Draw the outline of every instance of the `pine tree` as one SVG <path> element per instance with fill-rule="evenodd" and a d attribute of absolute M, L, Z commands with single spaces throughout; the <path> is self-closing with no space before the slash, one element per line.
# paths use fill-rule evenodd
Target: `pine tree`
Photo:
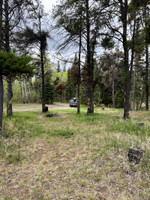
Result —
<path fill-rule="evenodd" d="M 45 84 L 44 75 L 45 57 L 47 46 L 47 39 L 49 38 L 49 34 L 48 31 L 44 30 L 43 20 L 44 20 L 47 14 L 44 12 L 44 8 L 40 0 L 36 0 L 35 3 L 30 10 L 31 13 L 29 17 L 30 20 L 33 20 L 33 25 L 34 29 L 32 29 L 29 27 L 27 27 L 25 31 L 21 33 L 18 33 L 18 36 L 23 38 L 23 41 L 25 45 L 25 47 L 29 47 L 29 46 L 38 48 L 39 52 L 40 62 L 41 86 L 42 84 L 41 92 L 42 108 L 42 112 L 45 112 L 45 90 L 44 86 Z"/>
<path fill-rule="evenodd" d="M 57 27 L 64 31 L 64 35 L 65 41 L 61 44 L 61 48 L 59 49 L 63 49 L 66 47 L 72 45 L 70 44 L 74 44 L 78 45 L 79 49 L 79 70 L 80 72 L 81 58 L 80 60 L 81 52 L 84 48 L 84 53 L 87 60 L 87 67 L 86 69 L 88 73 L 88 82 L 87 86 L 88 90 L 88 108 L 87 113 L 90 113 L 89 114 L 94 112 L 94 97 L 93 80 L 94 62 L 95 50 L 97 46 L 98 42 L 98 40 L 102 32 L 104 32 L 104 28 L 106 20 L 107 12 L 107 7 L 108 5 L 102 1 L 93 1 L 95 0 L 89 1 L 90 0 L 75 1 L 71 0 L 71 1 L 66 0 L 62 2 L 60 2 L 62 3 L 55 8 L 57 8 L 54 12 L 54 17 L 57 21 Z M 79 86 L 79 81 L 78 83 L 78 88 Z"/>
<path fill-rule="evenodd" d="M 21 21 L 22 19 L 23 21 L 24 8 L 31 4 L 31 1 L 26 0 L 28 1 L 22 0 L 23 1 L 15 0 L 3 0 L 3 20 L 2 18 L 3 26 L 3 50 L 7 52 L 8 52 L 11 50 L 10 45 L 12 45 L 13 37 L 14 39 L 14 34 L 16 31 L 17 27 Z M 13 95 L 12 88 L 12 78 L 9 73 L 7 76 L 7 115 L 8 117 L 13 115 L 12 108 L 12 99 Z"/>
<path fill-rule="evenodd" d="M 3 76 L 2 72 L 2 68 L 0 64 L 0 137 L 2 133 L 2 127 L 3 113 L 3 79 L 2 74 Z M 3 0 L 0 0 L 0 52 L 2 48 L 2 10 Z"/>
<path fill-rule="evenodd" d="M 135 40 L 137 21 L 137 9 L 138 1 L 134 1 L 134 5 L 132 11 L 132 21 L 130 21 L 130 15 L 131 17 L 130 9 L 130 5 L 128 0 L 114 0 L 110 2 L 111 7 L 110 5 L 111 20 L 109 20 L 108 27 L 110 28 L 111 32 L 111 36 L 117 39 L 118 39 L 118 41 L 122 43 L 124 58 L 124 116 L 123 114 L 124 119 L 129 119 L 130 101 L 130 97 L 132 78 L 132 74 L 134 66 L 135 46 Z M 118 20 L 118 23 L 114 23 L 114 19 Z M 129 31 L 128 31 L 130 28 L 130 34 Z M 114 9 L 113 13 L 112 9 Z"/>
<path fill-rule="evenodd" d="M 33 67 L 29 64 L 31 60 L 31 58 L 26 56 L 22 57 L 17 56 L 12 52 L 4 52 L 0 51 L 0 75 L 2 76 L 6 76 L 10 75 L 10 76 L 15 78 L 19 75 L 17 74 L 32 74 L 33 70 Z M 3 81 L 1 78 L 0 83 L 1 84 L 0 87 L 1 89 L 0 98 L 1 102 L 0 100 L 0 129 L 2 128 L 2 124 L 3 108 Z"/>

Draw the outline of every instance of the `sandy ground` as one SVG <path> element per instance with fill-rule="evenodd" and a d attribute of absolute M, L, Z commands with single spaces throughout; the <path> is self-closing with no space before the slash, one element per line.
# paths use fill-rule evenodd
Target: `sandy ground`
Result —
<path fill-rule="evenodd" d="M 14 112 L 27 111 L 41 111 L 41 105 L 39 104 L 18 104 L 18 107 L 16 104 L 13 109 Z M 68 105 L 70 104 L 63 104 L 55 103 L 57 104 L 49 105 L 45 105 L 48 106 L 49 110 L 50 112 L 50 110 L 63 109 L 73 109 Z"/>

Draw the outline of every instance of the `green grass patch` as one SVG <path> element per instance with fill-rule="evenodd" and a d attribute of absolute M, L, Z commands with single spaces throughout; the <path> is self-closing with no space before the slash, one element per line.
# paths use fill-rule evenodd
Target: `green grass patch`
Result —
<path fill-rule="evenodd" d="M 21 157 L 20 153 L 16 153 L 18 154 L 11 154 L 6 157 L 7 163 L 10 164 L 18 164 L 16 163 L 21 162 Z"/>
<path fill-rule="evenodd" d="M 69 138 L 73 136 L 74 135 L 73 131 L 69 130 L 56 130 L 50 135 L 54 136 L 59 137 Z"/>
<path fill-rule="evenodd" d="M 5 200 L 13 200 L 13 198 L 9 196 L 5 196 L 4 199 Z"/>
<path fill-rule="evenodd" d="M 122 120 L 122 110 L 106 108 L 103 110 L 100 108 L 95 108 L 95 113 L 90 115 L 86 114 L 87 108 L 81 105 L 81 114 L 76 115 L 77 108 L 68 109 L 52 110 L 47 113 L 57 113 L 59 117 L 46 118 L 42 116 L 44 115 L 41 111 L 29 112 L 15 112 L 13 117 L 8 119 L 4 115 L 3 135 L 0 139 L 0 172 L 2 172 L 0 178 L 0 191 L 2 191 L 1 199 L 11 200 L 16 198 L 21 199 L 108 199 L 112 200 L 129 199 L 149 199 L 150 159 L 150 149 L 149 145 L 150 139 L 149 115 L 145 112 L 132 112 L 132 118 L 128 120 Z M 131 146 L 140 147 L 144 150 L 143 160 L 137 165 L 128 162 L 128 151 Z M 138 126 L 137 122 L 142 120 L 145 126 Z"/>
<path fill-rule="evenodd" d="M 139 135 L 137 134 L 145 135 L 147 133 L 149 135 L 150 135 L 149 130 L 150 132 L 150 127 L 145 125 L 146 126 L 141 126 L 137 125 L 137 121 L 129 120 L 131 119 L 127 120 L 124 120 L 120 118 L 121 119 L 114 117 L 112 117 L 108 122 L 106 127 L 106 131 L 113 132 L 119 132 L 131 134 L 135 134 Z"/>

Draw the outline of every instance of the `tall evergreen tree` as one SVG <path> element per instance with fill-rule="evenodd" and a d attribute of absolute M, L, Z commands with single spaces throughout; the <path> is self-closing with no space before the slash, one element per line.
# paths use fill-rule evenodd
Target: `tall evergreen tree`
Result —
<path fill-rule="evenodd" d="M 44 20 L 47 15 L 44 11 L 44 8 L 40 0 L 36 0 L 34 3 L 34 4 L 30 10 L 30 12 L 29 19 L 32 20 L 32 24 L 34 29 L 32 29 L 29 27 L 27 27 L 25 31 L 21 33 L 17 33 L 19 37 L 23 37 L 23 42 L 25 43 L 25 47 L 29 47 L 29 46 L 38 48 L 39 52 L 40 61 L 40 65 L 41 83 L 42 87 L 41 90 L 42 112 L 45 112 L 45 91 L 44 84 L 45 86 L 44 73 L 44 69 L 46 58 L 45 60 L 45 55 L 47 47 L 47 39 L 49 38 L 49 34 L 48 31 L 45 30 L 44 25 Z"/>
<path fill-rule="evenodd" d="M 108 24 L 107 24 L 110 29 L 113 36 L 111 37 L 114 37 L 118 39 L 118 41 L 122 43 L 123 50 L 124 54 L 124 113 L 123 115 L 124 119 L 128 119 L 129 117 L 130 103 L 130 98 L 131 84 L 133 67 L 134 63 L 135 49 L 135 40 L 137 21 L 137 1 L 134 1 L 134 5 L 132 14 L 133 18 L 132 22 L 129 21 L 130 10 L 129 9 L 129 3 L 131 3 L 127 0 L 114 0 L 110 2 L 110 12 L 112 16 L 112 20 L 110 20 Z M 118 20 L 118 24 L 114 22 L 114 19 Z M 115 7 L 115 9 L 112 13 L 112 8 L 113 10 Z"/>
<path fill-rule="evenodd" d="M 93 113 L 94 111 L 94 96 L 93 81 L 94 61 L 95 51 L 101 34 L 104 29 L 106 20 L 105 19 L 107 15 L 107 7 L 108 5 L 102 1 L 93 1 L 95 0 L 89 1 L 90 0 L 74 1 L 72 0 L 70 1 L 67 0 L 62 2 L 63 3 L 59 5 L 55 11 L 54 16 L 57 21 L 57 27 L 61 28 L 61 31 L 64 30 L 65 40 L 62 44 L 61 48 L 63 48 L 72 44 L 78 45 L 80 53 L 81 49 L 82 46 L 82 52 L 85 56 L 87 60 L 87 65 L 86 69 L 88 73 L 88 86 L 87 84 L 88 92 L 88 108 L 87 113 Z M 81 42 L 81 38 L 82 40 L 82 45 Z"/>
<path fill-rule="evenodd" d="M 3 82 L 2 71 L 2 67 L 0 64 L 0 137 L 2 133 L 2 127 L 3 113 Z M 2 49 L 2 12 L 3 0 L 0 0 L 0 52 Z"/>
<path fill-rule="evenodd" d="M 0 51 L 0 75 L 2 76 L 6 76 L 11 75 L 11 77 L 15 77 L 19 74 L 31 74 L 33 70 L 33 66 L 32 68 L 29 63 L 30 63 L 31 59 L 30 57 L 21 57 L 17 56 L 12 52 L 4 52 Z M 0 115 L 0 131 L 2 127 L 3 105 L 3 81 L 1 78 L 0 87 L 1 88 L 0 91 L 1 91 L 0 96 Z"/>
<path fill-rule="evenodd" d="M 4 51 L 9 52 L 11 49 L 12 44 L 13 46 L 13 38 L 17 27 L 23 18 L 24 14 L 24 8 L 26 8 L 30 3 L 31 5 L 31 1 L 26 0 L 28 1 L 22 0 L 24 1 L 14 0 L 3 0 L 3 22 L 3 47 Z M 12 108 L 12 99 L 13 95 L 12 88 L 12 78 L 8 73 L 7 80 L 7 115 L 8 117 L 13 115 Z"/>
<path fill-rule="evenodd" d="M 145 40 L 145 58 L 146 62 L 145 73 L 145 87 L 146 97 L 145 102 L 147 112 L 149 109 L 149 44 L 150 42 L 149 37 L 149 33 L 146 31 L 144 31 L 145 38 L 144 42 Z M 147 30 L 150 25 L 149 20 L 150 20 L 149 16 L 150 12 L 149 4 L 150 6 L 150 1 L 146 0 L 145 0 L 140 3 L 140 7 L 141 5 L 143 9 L 143 17 L 144 25 L 144 29 Z"/>

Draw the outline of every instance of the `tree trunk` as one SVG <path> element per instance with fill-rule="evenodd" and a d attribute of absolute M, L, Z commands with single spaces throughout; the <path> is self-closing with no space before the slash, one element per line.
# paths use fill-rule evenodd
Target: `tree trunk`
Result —
<path fill-rule="evenodd" d="M 31 95 L 30 86 L 30 82 L 26 85 L 28 86 L 29 98 L 30 104 L 31 102 Z"/>
<path fill-rule="evenodd" d="M 134 58 L 135 48 L 135 41 L 136 25 L 137 19 L 136 21 L 136 16 L 137 2 L 134 2 L 134 16 L 132 40 L 131 57 L 130 68 L 129 65 L 129 55 L 128 51 L 127 36 L 127 23 L 128 5 L 128 0 L 125 1 L 124 10 L 124 18 L 123 35 L 123 43 L 124 49 L 125 67 L 125 75 L 126 73 L 125 82 L 125 94 L 124 111 L 124 119 L 128 119 L 129 118 L 130 102 L 130 96 L 131 86 L 131 82 L 133 67 Z"/>
<path fill-rule="evenodd" d="M 1 65 L 0 68 L 0 137 L 2 133 L 2 128 L 3 114 L 3 81 L 2 76 Z M 0 0 L 0 50 L 2 49 L 2 45 L 1 47 L 2 41 L 2 10 L 3 0 Z"/>
<path fill-rule="evenodd" d="M 93 82 L 93 78 L 92 80 L 92 113 L 94 113 L 94 91 Z"/>
<path fill-rule="evenodd" d="M 80 114 L 80 83 L 78 81 L 78 91 L 77 104 L 77 114 Z"/>
<path fill-rule="evenodd" d="M 128 119 L 129 117 L 130 101 L 130 96 L 131 84 L 131 80 L 129 68 L 128 59 L 128 51 L 126 47 L 127 43 L 126 44 L 124 48 L 124 53 L 125 69 L 125 84 L 124 99 L 124 119 Z"/>
<path fill-rule="evenodd" d="M 112 77 L 112 98 L 113 108 L 115 108 L 115 86 L 114 77 Z"/>
<path fill-rule="evenodd" d="M 91 71 L 91 69 L 89 73 L 90 75 L 88 77 L 88 109 L 87 114 L 90 114 L 94 112 L 94 101 L 93 97 L 94 99 L 93 94 L 93 75 Z"/>
<path fill-rule="evenodd" d="M 125 80 L 125 87 L 124 102 L 124 119 L 128 119 L 129 117 L 130 102 L 130 97 L 131 83 L 130 75 L 129 74 L 125 75 L 127 76 Z"/>
<path fill-rule="evenodd" d="M 45 112 L 45 87 L 44 84 L 45 86 L 44 81 L 45 83 L 44 78 L 44 65 L 43 52 L 42 43 L 41 45 L 40 51 L 41 63 L 41 68 L 42 82 L 42 112 Z"/>
<path fill-rule="evenodd" d="M 145 82 L 146 96 L 146 110 L 149 111 L 149 55 L 148 44 L 146 44 L 146 69 Z"/>
<path fill-rule="evenodd" d="M 146 109 L 148 112 L 149 108 L 149 50 L 148 45 L 148 41 L 147 37 L 148 39 L 148 34 L 146 34 L 145 37 L 145 49 L 146 59 L 146 63 L 145 78 L 145 91 L 146 95 L 145 96 L 145 101 Z M 144 14 L 145 28 L 148 28 L 148 22 L 149 24 L 148 19 L 149 16 L 148 12 L 147 3 L 145 3 L 144 8 Z"/>
<path fill-rule="evenodd" d="M 10 51 L 10 30 L 9 19 L 10 21 L 9 17 L 9 13 L 8 9 L 9 11 L 8 1 L 5 1 L 5 6 L 4 10 L 5 14 L 5 28 L 4 26 L 5 32 L 4 30 L 5 36 L 4 34 L 5 38 L 5 51 L 8 52 Z M 7 78 L 7 117 L 11 117 L 13 115 L 12 108 L 12 99 L 13 95 L 12 88 L 12 79 L 11 75 L 8 75 Z"/>
<path fill-rule="evenodd" d="M 13 115 L 12 108 L 12 99 L 13 95 L 12 88 L 12 79 L 10 75 L 8 75 L 7 78 L 7 117 L 11 117 Z"/>
<path fill-rule="evenodd" d="M 28 103 L 28 97 L 27 88 L 25 80 L 24 81 L 24 85 L 26 98 L 26 103 Z"/>
<path fill-rule="evenodd" d="M 93 113 L 94 109 L 93 102 L 94 104 L 93 99 L 93 69 L 91 65 L 91 54 L 90 39 L 90 28 L 89 13 L 89 0 L 86 0 L 86 26 L 87 36 L 86 41 L 87 39 L 86 43 L 87 41 L 87 63 L 88 79 L 88 107 L 87 114 Z"/>
<path fill-rule="evenodd" d="M 134 69 L 133 80 L 133 86 L 132 91 L 133 89 L 132 102 L 132 111 L 135 111 L 135 71 Z"/>
<path fill-rule="evenodd" d="M 24 92 L 24 88 L 22 80 L 21 83 L 21 88 L 22 94 L 21 92 L 22 96 L 22 100 L 23 104 L 25 103 Z"/>
<path fill-rule="evenodd" d="M 128 51 L 127 34 L 127 21 L 128 5 L 128 0 L 125 0 L 124 4 L 121 0 L 121 10 L 122 16 L 123 32 L 123 41 L 124 57 L 124 64 L 125 78 L 125 82 L 124 99 L 124 119 L 128 119 L 129 117 L 130 101 L 130 94 L 131 84 L 131 80 L 129 68 L 129 55 Z"/>
<path fill-rule="evenodd" d="M 145 92 L 143 91 L 141 95 L 140 104 L 139 109 L 140 107 L 140 111 L 142 109 L 143 99 L 144 101 L 144 96 Z"/>
<path fill-rule="evenodd" d="M 81 53 L 82 39 L 81 31 L 82 27 L 80 27 L 80 32 L 79 47 L 79 64 L 78 65 L 79 67 L 78 72 L 79 70 L 78 84 L 78 91 L 77 106 L 77 114 L 80 114 L 80 89 L 81 75 Z M 80 21 L 81 23 L 81 20 Z"/>
<path fill-rule="evenodd" d="M 0 74 L 0 137 L 2 133 L 2 127 L 3 113 L 3 83 L 2 74 Z M 1 72 L 0 71 L 0 73 L 1 73 Z"/>

